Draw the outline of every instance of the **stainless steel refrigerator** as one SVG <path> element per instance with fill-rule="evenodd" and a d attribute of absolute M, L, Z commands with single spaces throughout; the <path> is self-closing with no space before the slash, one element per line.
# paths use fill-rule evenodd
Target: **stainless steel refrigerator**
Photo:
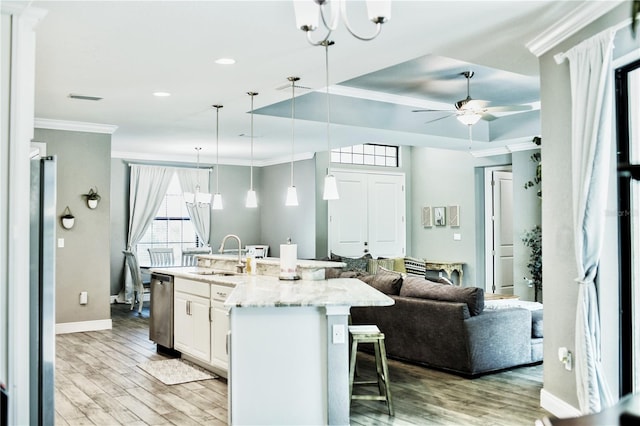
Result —
<path fill-rule="evenodd" d="M 30 225 L 30 322 L 29 326 L 30 356 L 30 425 L 54 425 L 55 418 L 54 401 L 55 345 L 55 250 L 56 212 L 56 158 L 36 155 L 31 160 Z"/>

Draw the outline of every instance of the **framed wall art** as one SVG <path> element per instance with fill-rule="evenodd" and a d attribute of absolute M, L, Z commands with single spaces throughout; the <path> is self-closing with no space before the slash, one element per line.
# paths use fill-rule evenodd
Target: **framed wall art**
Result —
<path fill-rule="evenodd" d="M 449 220 L 449 225 L 452 227 L 459 227 L 460 225 L 460 221 L 459 212 L 460 210 L 458 205 L 451 205 L 453 206 L 449 206 L 448 210 Z"/>
<path fill-rule="evenodd" d="M 444 207 L 434 207 L 433 209 L 433 213 L 435 226 L 446 226 L 446 208 Z"/>
<path fill-rule="evenodd" d="M 423 227 L 432 227 L 433 225 L 431 208 L 430 206 L 426 206 L 422 208 L 422 223 Z"/>

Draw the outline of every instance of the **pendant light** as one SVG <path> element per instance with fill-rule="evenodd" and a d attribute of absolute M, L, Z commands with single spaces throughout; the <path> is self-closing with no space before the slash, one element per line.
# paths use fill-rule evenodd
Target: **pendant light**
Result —
<path fill-rule="evenodd" d="M 294 184 L 294 152 L 295 130 L 295 83 L 301 79 L 298 77 L 288 77 L 288 79 L 291 83 L 292 91 L 291 114 L 292 120 L 292 130 L 291 153 L 290 180 L 290 185 L 287 189 L 287 193 L 285 205 L 288 206 L 298 206 L 297 190 Z"/>
<path fill-rule="evenodd" d="M 224 105 L 213 105 L 214 108 L 216 108 L 216 191 L 213 197 L 212 210 L 223 210 L 222 197 L 219 191 L 219 111 Z"/>
<path fill-rule="evenodd" d="M 329 83 L 329 68 L 328 51 L 329 47 L 335 43 L 328 40 L 322 43 L 325 48 L 325 58 L 326 80 L 326 92 L 327 114 L 327 145 L 329 157 L 329 167 L 331 162 L 330 124 L 330 106 Z M 339 195 L 335 176 L 331 174 L 329 170 L 328 170 L 324 180 L 323 200 L 335 200 L 339 199 Z"/>
<path fill-rule="evenodd" d="M 256 92 L 246 92 L 251 98 L 251 127 L 250 125 L 251 133 L 251 152 L 250 175 L 250 187 L 247 193 L 246 204 L 246 208 L 257 208 L 257 199 L 256 192 L 253 186 L 253 176 L 254 136 L 254 128 L 253 124 L 254 112 L 254 96 L 259 94 Z"/>
<path fill-rule="evenodd" d="M 200 207 L 210 204 L 212 196 L 210 193 L 200 192 L 199 177 L 199 157 L 202 147 L 196 147 L 197 157 L 196 180 L 195 193 L 187 192 L 183 194 L 185 201 L 191 208 L 195 206 Z"/>

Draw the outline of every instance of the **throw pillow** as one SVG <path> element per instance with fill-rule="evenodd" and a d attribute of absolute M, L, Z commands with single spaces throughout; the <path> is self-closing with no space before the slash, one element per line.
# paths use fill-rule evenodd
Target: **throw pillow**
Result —
<path fill-rule="evenodd" d="M 402 274 L 379 267 L 377 274 L 364 277 L 360 277 L 361 280 L 367 283 L 379 291 L 388 295 L 398 295 L 402 286 L 403 278 Z"/>
<path fill-rule="evenodd" d="M 460 287 L 440 284 L 432 282 L 423 278 L 408 276 L 404 281 L 400 290 L 399 296 L 422 298 L 434 300 L 453 302 L 466 303 L 471 316 L 479 315 L 484 310 L 484 290 L 477 287 Z"/>
<path fill-rule="evenodd" d="M 394 261 L 393 270 L 402 273 L 407 273 L 405 265 L 404 258 L 400 257 L 401 258 L 394 258 Z"/>
<path fill-rule="evenodd" d="M 418 275 L 424 277 L 426 272 L 426 268 L 425 261 L 421 259 L 409 257 L 404 257 L 404 263 L 407 274 L 414 275 Z"/>
<path fill-rule="evenodd" d="M 372 259 L 372 255 L 368 253 L 358 258 L 354 258 L 346 257 L 331 253 L 331 261 L 338 261 L 346 263 L 344 270 L 346 271 L 350 270 L 355 271 L 361 271 L 366 272 L 369 259 Z"/>
<path fill-rule="evenodd" d="M 394 259 L 379 258 L 377 259 L 370 259 L 368 262 L 368 266 L 367 271 L 371 274 L 376 274 L 379 267 L 383 267 L 390 270 L 393 270 L 394 263 Z"/>

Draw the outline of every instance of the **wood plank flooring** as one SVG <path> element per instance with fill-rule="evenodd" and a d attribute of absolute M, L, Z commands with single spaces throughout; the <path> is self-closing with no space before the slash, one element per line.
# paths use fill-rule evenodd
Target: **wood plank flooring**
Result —
<path fill-rule="evenodd" d="M 112 305 L 113 330 L 58 335 L 56 339 L 56 375 L 55 398 L 56 425 L 227 425 L 227 383 L 223 379 L 209 380 L 169 386 L 163 384 L 136 366 L 140 362 L 167 358 L 156 352 L 154 343 L 148 340 L 148 309 L 146 305 L 141 316 L 129 310 L 129 305 Z M 351 425 L 496 425 L 501 426 L 532 425 L 534 420 L 548 414 L 539 407 L 539 393 L 542 386 L 542 366 L 520 368 L 471 380 L 422 367 L 389 360 L 390 380 L 396 415 L 389 418 L 384 401 L 353 401 L 351 409 Z M 359 372 L 363 378 L 374 372 L 373 358 L 366 354 L 359 354 Z"/>

